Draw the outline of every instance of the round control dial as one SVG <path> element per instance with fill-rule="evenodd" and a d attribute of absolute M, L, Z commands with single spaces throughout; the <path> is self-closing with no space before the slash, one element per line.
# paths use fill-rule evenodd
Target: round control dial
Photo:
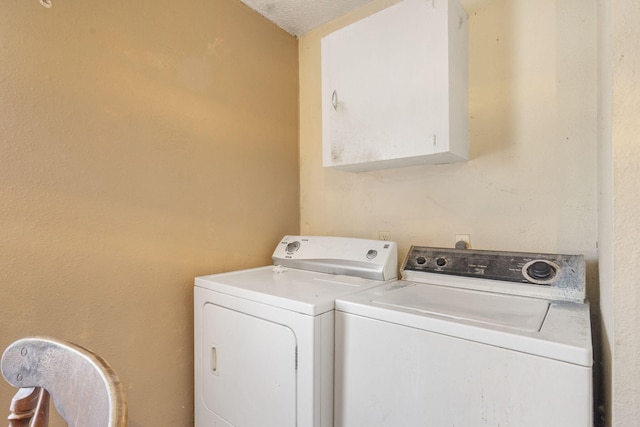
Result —
<path fill-rule="evenodd" d="M 549 284 L 553 282 L 559 269 L 558 265 L 551 261 L 538 259 L 529 262 L 523 266 L 522 271 L 523 275 L 529 282 L 539 284 Z"/>
<path fill-rule="evenodd" d="M 286 252 L 289 254 L 291 254 L 297 251 L 300 247 L 300 242 L 296 241 L 287 244 L 286 248 Z"/>
<path fill-rule="evenodd" d="M 378 253 L 376 250 L 372 249 L 371 249 L 367 252 L 366 257 L 366 258 L 370 260 L 374 259 L 377 255 Z"/>
<path fill-rule="evenodd" d="M 438 267 L 442 267 L 446 265 L 447 264 L 447 260 L 443 257 L 439 257 L 437 258 L 436 258 L 435 262 Z"/>
<path fill-rule="evenodd" d="M 537 261 L 530 265 L 527 271 L 532 278 L 539 280 L 547 280 L 554 274 L 554 270 L 548 263 L 541 261 Z"/>

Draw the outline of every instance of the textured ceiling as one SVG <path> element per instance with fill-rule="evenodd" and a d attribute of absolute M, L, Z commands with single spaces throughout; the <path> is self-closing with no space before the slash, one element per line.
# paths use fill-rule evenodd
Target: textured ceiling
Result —
<path fill-rule="evenodd" d="M 371 1 L 372 0 L 240 0 L 244 3 L 291 34 L 297 36 L 299 36 L 321 25 L 347 13 L 352 10 Z"/>

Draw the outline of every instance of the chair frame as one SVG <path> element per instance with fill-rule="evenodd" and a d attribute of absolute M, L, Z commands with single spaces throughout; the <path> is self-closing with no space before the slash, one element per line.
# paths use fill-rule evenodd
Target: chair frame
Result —
<path fill-rule="evenodd" d="M 48 423 L 49 393 L 52 398 L 57 411 L 71 427 L 127 427 L 127 404 L 122 384 L 116 374 L 106 361 L 90 350 L 75 344 L 47 337 L 28 337 L 16 341 L 8 346 L 2 356 L 0 367 L 5 380 L 13 386 L 19 388 L 10 405 L 9 427 L 46 427 Z"/>

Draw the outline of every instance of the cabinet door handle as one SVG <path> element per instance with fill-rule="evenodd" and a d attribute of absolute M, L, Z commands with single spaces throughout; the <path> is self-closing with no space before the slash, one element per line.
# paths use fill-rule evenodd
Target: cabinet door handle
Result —
<path fill-rule="evenodd" d="M 332 94 L 332 105 L 335 111 L 336 110 L 337 112 L 338 102 L 338 97 L 337 90 L 334 90 Z"/>

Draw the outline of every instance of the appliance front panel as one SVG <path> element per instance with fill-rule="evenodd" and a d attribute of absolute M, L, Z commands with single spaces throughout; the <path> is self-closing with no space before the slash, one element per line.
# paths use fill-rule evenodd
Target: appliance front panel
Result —
<path fill-rule="evenodd" d="M 592 384 L 590 368 L 395 324 L 336 311 L 335 426 L 363 426 L 392 427 L 418 425 L 441 426 L 475 426 L 480 424 L 489 426 L 550 427 L 582 427 L 592 425 Z"/>
<path fill-rule="evenodd" d="M 203 306 L 202 318 L 201 355 L 202 399 L 207 408 L 223 421 L 238 427 L 246 426 L 283 427 L 296 426 L 296 409 L 297 341 L 294 332 L 287 326 L 210 303 Z"/>

